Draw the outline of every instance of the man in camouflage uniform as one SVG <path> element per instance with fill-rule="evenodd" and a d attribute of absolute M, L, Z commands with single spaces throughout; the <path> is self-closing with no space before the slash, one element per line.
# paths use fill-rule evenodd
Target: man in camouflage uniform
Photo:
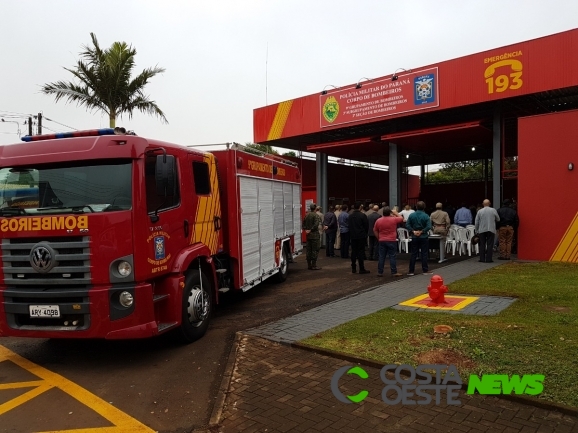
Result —
<path fill-rule="evenodd" d="M 310 205 L 310 210 L 304 218 L 302 226 L 306 233 L 306 257 L 309 270 L 321 270 L 316 265 L 318 254 L 321 244 L 321 236 L 319 228 L 322 222 L 320 216 L 315 212 L 317 207 L 314 203 Z"/>

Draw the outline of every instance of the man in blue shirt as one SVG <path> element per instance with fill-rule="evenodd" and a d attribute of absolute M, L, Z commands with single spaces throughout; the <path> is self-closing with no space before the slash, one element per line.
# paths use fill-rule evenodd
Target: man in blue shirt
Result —
<path fill-rule="evenodd" d="M 421 252 L 421 262 L 423 274 L 428 275 L 433 274 L 433 272 L 429 272 L 427 260 L 428 256 L 429 242 L 429 232 L 431 229 L 431 219 L 424 211 L 426 206 L 423 201 L 418 201 L 416 205 L 416 211 L 409 216 L 405 226 L 411 234 L 412 238 L 411 245 L 411 250 L 412 250 L 409 267 L 409 271 L 407 275 L 414 276 L 415 266 L 418 256 L 418 252 Z"/>
<path fill-rule="evenodd" d="M 466 203 L 462 201 L 461 206 L 461 208 L 457 210 L 454 216 L 454 220 L 455 224 L 465 228 L 467 225 L 471 225 L 472 223 L 472 214 L 470 210 L 466 207 Z"/>

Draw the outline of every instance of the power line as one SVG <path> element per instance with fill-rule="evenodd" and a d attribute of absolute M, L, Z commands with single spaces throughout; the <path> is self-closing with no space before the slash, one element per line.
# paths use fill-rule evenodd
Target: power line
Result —
<path fill-rule="evenodd" d="M 53 122 L 70 129 L 77 130 L 79 129 L 72 127 L 71 127 L 67 125 L 61 123 L 57 121 L 50 119 L 46 117 L 44 117 L 44 120 Z"/>
<path fill-rule="evenodd" d="M 5 110 L 0 110 L 0 118 L 11 119 L 22 119 L 24 125 L 28 125 L 28 119 L 30 118 L 34 119 L 33 125 L 37 125 L 36 121 L 39 117 L 38 115 L 19 113 L 10 112 Z M 69 129 L 74 130 L 78 130 L 78 129 L 54 120 L 43 116 L 43 120 L 52 122 Z M 54 132 L 60 132 L 56 131 L 50 128 L 46 128 Z M 5 113 L 12 113 L 10 114 L 3 114 Z M 45 128 L 47 126 L 43 125 Z"/>
<path fill-rule="evenodd" d="M 1 115 L 4 117 L 7 117 L 11 115 L 15 117 L 25 117 L 32 116 L 32 114 L 27 113 L 11 112 L 13 111 L 4 110 L 0 110 L 0 113 L 8 113 L 6 114 L 0 114 Z"/>
<path fill-rule="evenodd" d="M 42 126 L 43 129 L 47 129 L 52 132 L 57 133 L 60 131 L 56 131 L 48 127 L 44 124 Z M 46 121 L 46 118 L 45 119 Z"/>
<path fill-rule="evenodd" d="M 2 118 L 14 120 L 19 120 L 24 119 L 24 120 L 29 116 L 19 116 L 9 115 L 1 114 L 0 112 L 0 118 Z"/>

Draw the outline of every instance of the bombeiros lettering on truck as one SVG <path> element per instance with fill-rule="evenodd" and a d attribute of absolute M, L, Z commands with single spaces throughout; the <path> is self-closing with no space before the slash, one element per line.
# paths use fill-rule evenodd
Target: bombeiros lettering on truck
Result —
<path fill-rule="evenodd" d="M 88 227 L 87 222 L 88 220 L 86 216 L 75 217 L 73 216 L 69 216 L 65 217 L 48 217 L 38 218 L 40 217 L 27 218 L 2 219 L 0 223 L 0 231 L 4 232 L 11 231 L 27 231 L 50 230 L 56 230 L 65 228 L 71 230 L 76 228 L 83 229 L 87 229 Z M 23 206 L 21 202 L 19 206 Z"/>
<path fill-rule="evenodd" d="M 111 339 L 144 338 L 175 331 L 184 341 L 192 342 L 204 335 L 220 295 L 229 291 L 246 291 L 270 277 L 282 283 L 286 278 L 288 265 L 301 251 L 301 175 L 296 165 L 277 156 L 248 154 L 241 145 L 228 144 L 221 150 L 203 152 L 190 147 L 142 138 L 121 128 L 24 137 L 25 143 L 0 147 L 0 336 L 60 338 L 102 338 Z"/>

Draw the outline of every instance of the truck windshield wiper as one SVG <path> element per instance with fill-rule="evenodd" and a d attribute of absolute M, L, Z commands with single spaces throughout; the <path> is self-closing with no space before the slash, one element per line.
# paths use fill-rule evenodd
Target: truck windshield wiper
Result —
<path fill-rule="evenodd" d="M 87 205 L 69 206 L 63 205 L 57 206 L 38 208 L 37 211 L 54 210 L 71 209 L 73 213 L 84 213 L 84 209 L 87 208 L 93 213 L 95 212 L 94 210 L 90 205 L 86 204 Z"/>
<path fill-rule="evenodd" d="M 9 207 L 5 208 L 1 208 L 0 211 L 0 216 L 5 216 L 26 215 L 27 214 L 25 210 L 21 208 L 18 208 Z"/>

